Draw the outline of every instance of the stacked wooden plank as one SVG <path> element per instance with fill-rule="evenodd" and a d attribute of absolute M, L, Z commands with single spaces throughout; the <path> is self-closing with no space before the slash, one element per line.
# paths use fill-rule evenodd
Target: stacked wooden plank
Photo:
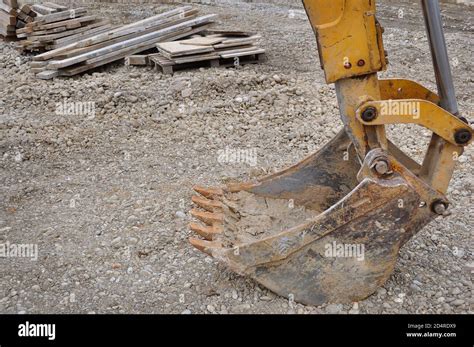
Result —
<path fill-rule="evenodd" d="M 32 5 L 32 9 L 36 12 L 41 15 L 46 15 L 64 11 L 68 10 L 68 7 L 61 5 L 49 2 L 45 2 L 41 4 L 36 4 Z"/>
<path fill-rule="evenodd" d="M 160 54 L 153 55 L 149 59 L 165 73 L 173 73 L 174 69 L 184 67 L 192 67 L 192 63 L 208 62 L 213 67 L 219 66 L 242 65 L 248 63 L 257 63 L 265 61 L 265 50 L 257 46 L 257 40 L 261 37 L 258 35 L 253 35 L 249 33 L 233 31 L 212 31 L 203 35 L 197 35 L 189 39 L 172 42 L 157 43 L 157 47 Z M 196 68 L 202 64 L 195 64 Z"/>
<path fill-rule="evenodd" d="M 62 6 L 54 7 L 46 7 L 46 5 L 34 5 L 33 9 L 41 11 L 40 15 L 33 21 L 26 24 L 24 28 L 16 30 L 17 38 L 24 39 L 18 42 L 17 47 L 19 50 L 36 51 L 41 51 L 52 50 L 91 36 L 110 30 L 112 27 L 108 20 L 104 20 L 92 15 L 88 15 L 87 10 L 83 8 L 71 9 L 66 9 Z"/>
<path fill-rule="evenodd" d="M 189 6 L 185 6 L 165 12 L 143 20 L 116 28 L 90 37 L 73 42 L 36 56 L 31 64 L 32 70 L 38 78 L 49 79 L 59 76 L 72 76 L 124 58 L 128 56 L 149 50 L 154 47 L 160 42 L 176 40 L 196 34 L 208 29 L 212 25 L 215 15 L 198 16 L 198 10 Z"/>
<path fill-rule="evenodd" d="M 24 4 L 17 11 L 17 15 L 16 28 L 19 29 L 23 28 L 29 23 L 33 22 L 38 15 L 39 14 L 35 12 L 30 5 Z"/>
<path fill-rule="evenodd" d="M 0 34 L 4 39 L 11 40 L 16 38 L 16 34 L 15 34 L 17 22 L 18 4 L 17 0 L 0 0 Z"/>

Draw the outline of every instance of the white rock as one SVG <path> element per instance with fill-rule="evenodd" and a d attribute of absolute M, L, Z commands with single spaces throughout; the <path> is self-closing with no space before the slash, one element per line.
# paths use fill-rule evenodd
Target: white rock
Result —
<path fill-rule="evenodd" d="M 192 96 L 193 92 L 194 91 L 190 88 L 187 88 L 181 91 L 181 93 L 182 97 L 184 98 L 188 98 Z"/>
<path fill-rule="evenodd" d="M 328 314 L 334 314 L 341 313 L 342 309 L 343 309 L 343 305 L 341 304 L 329 304 L 325 309 Z"/>
<path fill-rule="evenodd" d="M 186 214 L 182 211 L 178 211 L 175 213 L 176 217 L 177 217 L 181 219 L 185 219 L 186 218 Z"/>

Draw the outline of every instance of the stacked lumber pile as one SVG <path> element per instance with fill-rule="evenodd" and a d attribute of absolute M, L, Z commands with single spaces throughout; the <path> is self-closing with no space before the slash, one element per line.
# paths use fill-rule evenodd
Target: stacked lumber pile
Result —
<path fill-rule="evenodd" d="M 209 32 L 204 35 L 197 35 L 189 39 L 172 42 L 157 43 L 157 47 L 160 54 L 156 54 L 149 57 L 150 60 L 165 73 L 173 73 L 174 69 L 182 67 L 191 67 L 193 63 L 204 62 L 209 62 L 211 67 L 222 66 L 236 66 L 251 63 L 259 63 L 265 61 L 265 50 L 257 46 L 257 40 L 261 38 L 259 35 L 237 31 L 218 31 L 214 30 Z M 195 64 L 196 67 L 201 64 Z"/>
<path fill-rule="evenodd" d="M 0 0 L 0 35 L 7 40 L 11 40 L 16 38 L 15 32 L 17 23 L 18 3 L 16 0 Z"/>
<path fill-rule="evenodd" d="M 37 11 L 41 14 L 34 21 L 28 22 L 22 29 L 17 29 L 16 33 L 18 38 L 23 39 L 17 43 L 17 48 L 22 51 L 44 51 L 56 49 L 85 38 L 107 31 L 111 29 L 111 25 L 108 20 L 104 20 L 92 15 L 87 15 L 87 10 L 83 8 L 69 9 L 59 5 L 55 7 L 46 7 L 46 3 L 42 5 L 33 5 L 33 10 Z"/>
<path fill-rule="evenodd" d="M 198 10 L 189 6 L 185 6 L 130 24 L 126 25 L 83 39 L 75 41 L 63 46 L 36 56 L 31 64 L 32 70 L 38 78 L 49 79 L 59 76 L 72 76 L 124 58 L 128 56 L 149 50 L 155 47 L 157 43 L 181 39 L 201 32 L 208 29 L 213 23 L 214 15 L 198 16 Z"/>

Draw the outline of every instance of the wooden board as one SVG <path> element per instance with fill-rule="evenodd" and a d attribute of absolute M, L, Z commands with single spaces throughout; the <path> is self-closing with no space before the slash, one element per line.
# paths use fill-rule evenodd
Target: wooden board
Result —
<path fill-rule="evenodd" d="M 17 20 L 16 27 L 17 28 L 19 28 L 20 29 L 25 27 L 26 23 L 20 20 Z"/>
<path fill-rule="evenodd" d="M 84 32 L 93 28 L 105 26 L 109 26 L 107 27 L 110 28 L 110 25 L 107 20 L 104 20 L 99 22 L 93 23 L 85 27 L 81 27 L 77 29 L 71 30 L 69 30 L 62 32 L 54 34 L 40 35 L 38 36 L 34 35 L 30 36 L 30 39 L 34 41 L 47 42 L 48 42 L 61 38 Z"/>
<path fill-rule="evenodd" d="M 220 58 L 219 54 L 215 53 L 210 53 L 206 54 L 198 54 L 186 57 L 176 58 L 174 58 L 171 60 L 177 64 L 181 64 L 197 62 L 202 61 L 219 59 Z"/>
<path fill-rule="evenodd" d="M 39 4 L 34 4 L 33 6 L 32 4 L 32 9 L 36 12 L 42 15 L 46 15 L 58 12 L 58 10 L 54 8 L 49 7 Z"/>
<path fill-rule="evenodd" d="M 16 0 L 3 0 L 3 3 L 13 8 L 18 8 L 18 1 Z"/>
<path fill-rule="evenodd" d="M 41 25 L 41 24 L 37 22 L 33 22 L 29 27 L 35 28 L 35 30 L 45 30 L 52 29 L 56 27 L 67 26 L 69 25 L 80 24 L 84 22 L 91 22 L 99 18 L 95 17 L 97 16 L 91 15 L 90 16 L 86 16 L 73 19 L 64 20 L 55 22 L 53 23 Z"/>
<path fill-rule="evenodd" d="M 223 59 L 239 57 L 251 55 L 255 55 L 264 54 L 266 50 L 262 49 L 255 49 L 257 50 L 252 50 L 239 52 L 235 52 L 222 54 L 222 52 L 220 55 Z"/>
<path fill-rule="evenodd" d="M 253 35 L 253 36 L 242 38 L 230 38 L 226 37 L 226 39 L 222 41 L 223 44 L 238 43 L 246 42 L 250 40 L 255 40 L 255 41 L 261 38 L 261 36 L 259 35 Z"/>
<path fill-rule="evenodd" d="M 249 51 L 257 49 L 258 47 L 254 45 L 244 45 L 246 46 L 233 47 L 220 49 L 216 50 L 218 52 L 222 54 L 229 53 Z"/>
<path fill-rule="evenodd" d="M 4 3 L 0 0 L 0 10 L 2 10 L 8 14 L 17 16 L 16 15 L 17 13 L 17 10 L 8 5 Z"/>
<path fill-rule="evenodd" d="M 223 30 L 211 29 L 213 30 L 208 30 L 207 33 L 217 35 L 222 35 L 228 37 L 249 37 L 253 35 L 252 33 L 247 32 L 243 31 L 239 31 L 235 30 L 236 31 L 228 30 Z"/>
<path fill-rule="evenodd" d="M 132 55 L 125 58 L 125 65 L 138 66 L 146 66 L 148 63 L 148 55 Z"/>
<path fill-rule="evenodd" d="M 5 25 L 16 25 L 17 21 L 17 17 L 16 16 L 7 14 L 7 13 L 0 10 L 0 24 Z"/>
<path fill-rule="evenodd" d="M 67 30 L 68 29 L 64 26 L 62 27 L 57 27 L 53 29 L 46 30 L 40 31 L 35 31 L 32 33 L 25 33 L 25 35 L 28 35 L 32 37 L 36 36 L 52 34 L 63 32 Z M 18 31 L 17 29 L 17 33 L 18 35 Z"/>
<path fill-rule="evenodd" d="M 0 27 L 0 35 L 4 36 L 5 37 L 16 37 L 15 32 L 12 32 L 7 29 L 8 28 Z"/>
<path fill-rule="evenodd" d="M 30 6 L 31 5 L 25 4 L 20 7 L 20 11 L 25 13 L 25 14 L 29 15 L 29 14 L 32 10 Z"/>
<path fill-rule="evenodd" d="M 51 8 L 55 9 L 59 12 L 68 10 L 68 7 L 54 3 L 50 2 L 44 2 L 43 5 L 48 7 Z"/>
<path fill-rule="evenodd" d="M 87 30 L 79 33 L 73 34 L 73 35 L 54 40 L 52 43 L 52 46 L 57 46 L 66 45 L 72 42 L 76 42 L 85 38 L 105 32 L 109 31 L 113 28 L 110 23 L 99 27 L 95 27 L 95 28 L 90 26 L 86 27 Z"/>
<path fill-rule="evenodd" d="M 37 74 L 36 73 L 36 77 L 40 79 L 51 79 L 57 77 L 59 74 L 59 72 L 54 70 L 45 70 L 41 72 Z"/>
<path fill-rule="evenodd" d="M 31 68 L 42 68 L 46 66 L 48 64 L 45 62 L 30 62 L 30 64 L 29 64 Z"/>
<path fill-rule="evenodd" d="M 189 39 L 178 41 L 182 44 L 185 45 L 206 46 L 211 46 L 220 43 L 226 39 L 223 37 L 212 37 L 198 36 L 200 37 L 196 37 Z"/>
<path fill-rule="evenodd" d="M 4 25 L 0 26 L 0 28 L 1 28 L 6 32 L 10 33 L 14 35 L 16 35 L 16 27 L 12 25 Z"/>
<path fill-rule="evenodd" d="M 256 41 L 262 36 L 257 35 L 253 36 L 244 38 L 232 39 L 227 38 L 220 43 L 215 45 L 214 44 L 214 48 L 219 49 L 232 47 L 236 47 L 246 45 L 250 45 L 256 43 Z"/>
<path fill-rule="evenodd" d="M 44 15 L 43 16 L 38 18 L 37 22 L 43 24 L 48 24 L 54 22 L 61 21 L 59 20 L 74 19 L 83 16 L 88 12 L 85 8 L 76 8 L 78 9 L 73 9 L 66 11 L 60 12 Z"/>
<path fill-rule="evenodd" d="M 214 48 L 211 46 L 207 46 L 189 45 L 191 44 L 186 45 L 182 44 L 179 40 L 174 42 L 166 42 L 157 44 L 158 50 L 165 56 L 169 58 L 198 54 L 203 53 L 213 52 Z"/>

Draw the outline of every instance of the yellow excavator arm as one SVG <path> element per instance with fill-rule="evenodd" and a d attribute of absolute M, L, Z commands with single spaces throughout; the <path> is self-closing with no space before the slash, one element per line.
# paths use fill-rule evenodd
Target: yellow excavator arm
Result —
<path fill-rule="evenodd" d="M 349 302 L 364 299 L 385 283 L 393 271 L 400 248 L 434 218 L 447 213 L 449 203 L 445 195 L 457 160 L 472 139 L 473 130 L 458 113 L 438 2 L 434 0 L 421 0 L 433 59 L 438 89 L 437 94 L 413 81 L 402 79 L 378 80 L 378 72 L 387 69 L 387 59 L 382 40 L 383 29 L 376 18 L 375 0 L 303 0 L 306 11 L 317 39 L 320 59 L 327 83 L 335 83 L 341 119 L 344 127 L 337 136 L 319 151 L 292 167 L 254 182 L 231 184 L 221 188 L 194 188 L 199 195 L 192 197 L 196 208 L 190 212 L 199 222 L 189 225 L 201 238 L 190 238 L 191 244 L 222 262 L 238 273 L 249 276 L 276 293 L 306 304 L 318 305 L 329 302 Z M 422 165 L 406 155 L 386 137 L 385 124 L 417 124 L 434 132 Z M 338 257 L 340 251 L 347 256 Z"/>

